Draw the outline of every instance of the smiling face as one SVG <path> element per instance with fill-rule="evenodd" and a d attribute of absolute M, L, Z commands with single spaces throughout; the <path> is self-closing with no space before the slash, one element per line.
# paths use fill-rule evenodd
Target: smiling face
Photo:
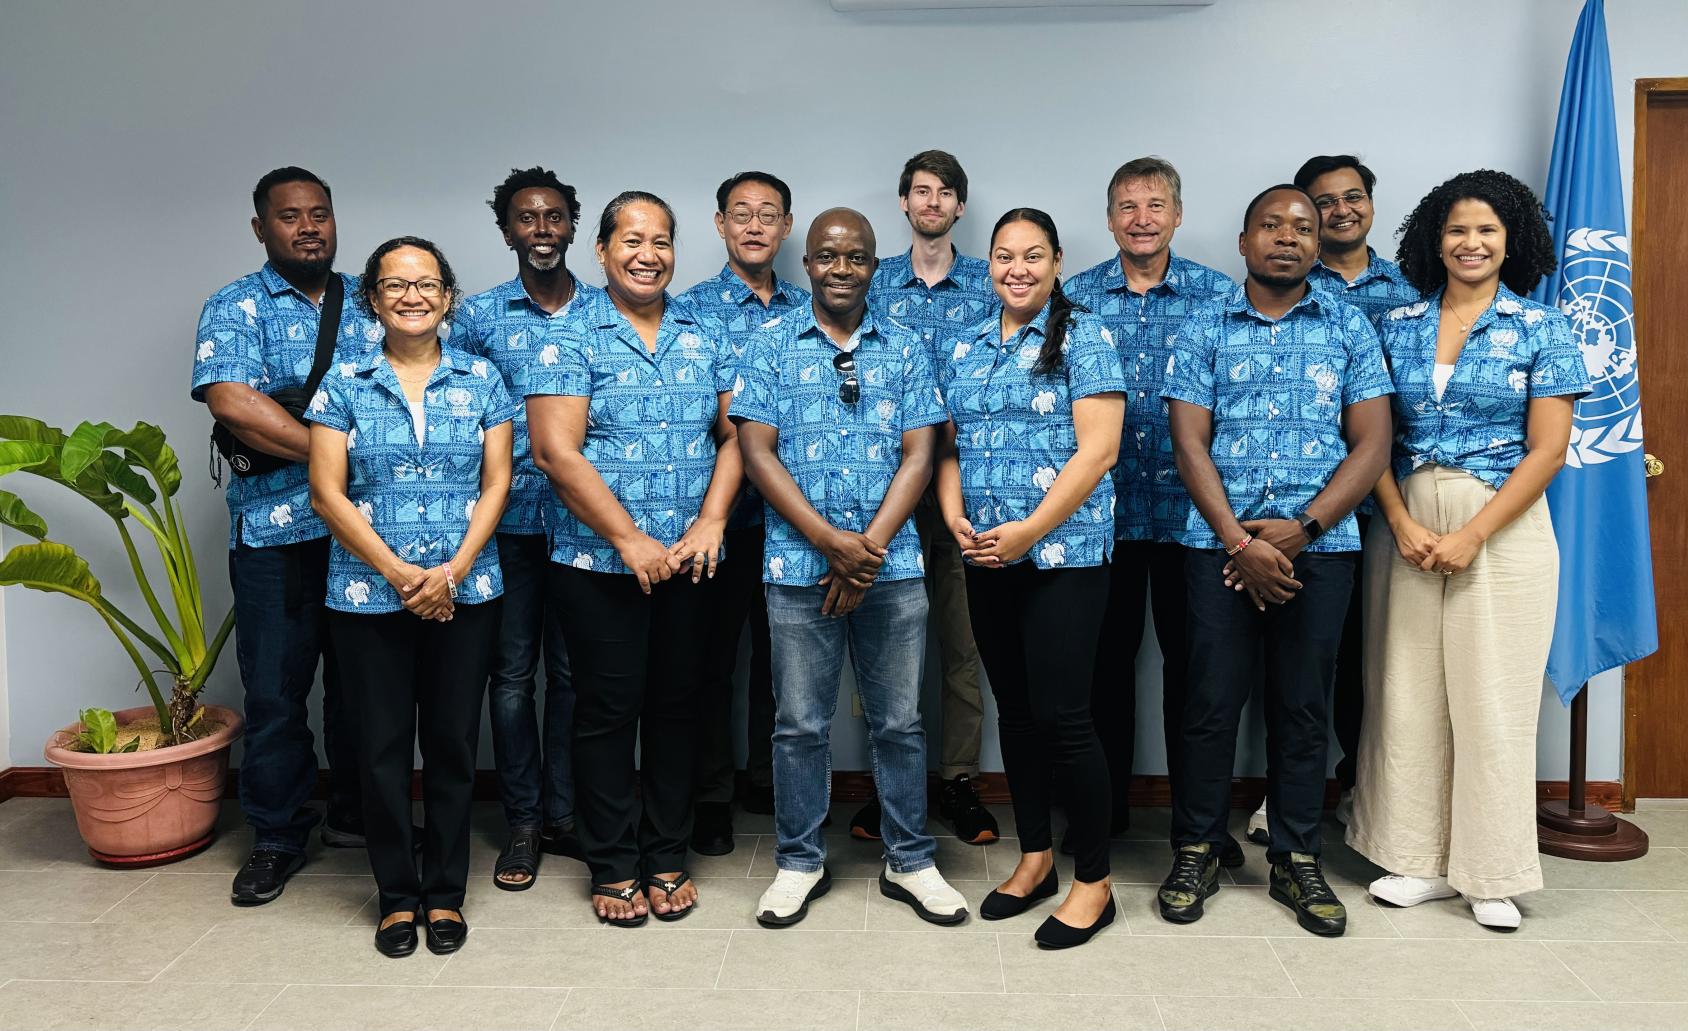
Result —
<path fill-rule="evenodd" d="M 1110 202 L 1108 220 L 1109 229 L 1122 255 L 1141 260 L 1156 257 L 1169 249 L 1175 231 L 1181 224 L 1182 213 L 1164 179 L 1157 176 L 1126 180 L 1115 187 Z"/>
<path fill-rule="evenodd" d="M 1015 221 L 1002 226 L 995 234 L 990 253 L 990 273 L 993 286 L 1005 309 L 1021 321 L 1028 321 L 1037 315 L 1049 298 L 1060 272 L 1061 252 L 1053 247 L 1044 229 L 1029 221 Z"/>
<path fill-rule="evenodd" d="M 964 212 L 965 204 L 959 200 L 956 190 L 943 184 L 936 174 L 922 170 L 912 173 L 908 194 L 900 199 L 900 205 L 916 234 L 933 239 L 940 238 L 947 234 Z"/>
<path fill-rule="evenodd" d="M 265 248 L 268 260 L 285 274 L 292 273 L 308 278 L 326 273 L 334 260 L 337 244 L 336 224 L 330 199 L 318 184 L 306 181 L 277 183 L 270 188 L 263 215 L 252 218 L 253 231 Z"/>
<path fill-rule="evenodd" d="M 1359 173 L 1354 168 L 1339 168 L 1318 176 L 1307 188 L 1321 214 L 1321 240 L 1326 247 L 1343 251 L 1365 245 L 1375 214 L 1372 200 Z"/>
<path fill-rule="evenodd" d="M 667 214 L 659 207 L 646 201 L 634 201 L 625 205 L 617 214 L 614 229 L 607 242 L 595 245 L 606 276 L 606 290 L 637 308 L 657 302 L 672 280 L 674 268 L 673 227 Z"/>
<path fill-rule="evenodd" d="M 515 252 L 520 263 L 537 271 L 551 271 L 562 263 L 566 249 L 572 241 L 574 232 L 566 201 L 559 191 L 546 187 L 533 187 L 518 191 L 511 199 L 506 213 L 507 219 L 503 235 L 505 243 Z"/>
<path fill-rule="evenodd" d="M 1499 277 L 1507 248 L 1507 231 L 1505 225 L 1490 205 L 1482 200 L 1466 199 L 1456 202 L 1450 209 L 1441 232 L 1441 256 L 1450 279 L 1477 286 Z"/>
<path fill-rule="evenodd" d="M 793 223 L 791 213 L 785 211 L 781 196 L 771 185 L 754 180 L 748 180 L 737 185 L 728 195 L 725 212 L 716 212 L 715 225 L 725 244 L 729 260 L 738 270 L 759 273 L 772 265 L 784 240 L 790 235 Z M 764 218 L 772 218 L 773 225 L 764 224 Z"/>
<path fill-rule="evenodd" d="M 813 223 L 806 239 L 803 265 L 809 275 L 815 306 L 836 320 L 846 320 L 865 306 L 869 286 L 877 264 L 874 234 L 867 220 L 858 213 L 847 209 L 835 209 L 822 213 Z"/>
<path fill-rule="evenodd" d="M 1239 237 L 1239 251 L 1243 257 L 1250 279 L 1275 288 L 1292 288 L 1305 280 L 1319 252 L 1319 218 L 1317 210 L 1300 191 L 1283 189 L 1270 192 L 1254 206 L 1247 225 Z"/>
<path fill-rule="evenodd" d="M 371 306 L 390 338 L 425 339 L 434 336 L 450 305 L 450 299 L 443 287 L 440 267 L 433 255 L 419 248 L 404 245 L 382 256 L 377 279 L 369 288 Z"/>

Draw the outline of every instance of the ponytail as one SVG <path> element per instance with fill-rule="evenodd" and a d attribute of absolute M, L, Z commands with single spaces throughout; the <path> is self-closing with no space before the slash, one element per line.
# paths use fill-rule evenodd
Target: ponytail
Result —
<path fill-rule="evenodd" d="M 1034 375 L 1050 376 L 1060 372 L 1063 367 L 1063 349 L 1072 312 L 1088 312 L 1088 308 L 1075 304 L 1064 292 L 1061 282 L 1057 277 L 1048 301 L 1049 311 L 1044 331 L 1044 342 L 1032 371 Z M 1059 236 L 1052 218 L 1044 211 L 1028 207 L 1019 207 L 1006 212 L 997 222 L 992 233 L 993 246 L 997 234 L 1004 226 L 1016 222 L 1028 222 L 1038 227 L 1047 238 L 1051 249 L 1058 258 L 1061 251 Z"/>

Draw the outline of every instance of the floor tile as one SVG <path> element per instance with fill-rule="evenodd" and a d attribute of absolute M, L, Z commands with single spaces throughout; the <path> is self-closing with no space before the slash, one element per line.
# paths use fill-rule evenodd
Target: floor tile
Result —
<path fill-rule="evenodd" d="M 1458 1005 L 1476 1031 L 1681 1031 L 1688 1026 L 1688 1005 L 1647 1003 L 1489 1002 L 1459 1001 Z"/>
<path fill-rule="evenodd" d="M 759 930 L 760 926 L 756 920 L 757 904 L 772 880 L 759 878 L 717 878 L 698 879 L 701 902 L 696 913 L 679 921 L 663 924 L 663 928 L 735 930 Z M 869 898 L 879 897 L 876 881 L 860 878 L 835 878 L 827 894 L 811 903 L 801 926 L 804 930 L 864 930 Z"/>
<path fill-rule="evenodd" d="M 471 880 L 463 908 L 473 926 L 488 928 L 597 928 L 600 924 L 589 895 L 589 882 L 583 879 L 547 877 L 543 871 L 533 887 L 520 893 L 498 889 L 488 876 Z M 700 900 L 694 912 L 681 920 L 665 924 L 652 918 L 650 924 L 698 929 L 734 930 L 756 928 L 756 904 L 769 882 L 758 878 L 695 877 Z M 829 894 L 812 903 L 804 927 L 812 929 L 862 930 L 870 881 L 858 879 L 835 879 Z"/>
<path fill-rule="evenodd" d="M 99 981 L 143 981 L 151 979 L 194 944 L 204 929 L 178 925 L 160 925 L 152 930 L 138 943 L 133 929 L 113 925 L 93 924 L 0 922 L 0 979 L 65 979 Z"/>
<path fill-rule="evenodd" d="M 282 990 L 280 985 L 207 986 L 186 992 L 178 985 L 18 980 L 0 987 L 0 1031 L 237 1031 L 246 1027 Z"/>
<path fill-rule="evenodd" d="M 1603 999 L 1631 1002 L 1688 1002 L 1688 943 L 1582 943 L 1560 942 L 1548 946 L 1568 967 Z"/>
<path fill-rule="evenodd" d="M 1659 891 L 1625 891 L 1620 894 L 1648 920 L 1660 927 L 1679 941 L 1688 942 L 1688 890 L 1663 890 Z"/>
<path fill-rule="evenodd" d="M 947 993 L 863 993 L 859 1031 L 1163 1031 L 1153 998 L 1139 996 L 1102 998 L 1082 995 L 1021 994 L 999 995 Z"/>
<path fill-rule="evenodd" d="M 0 871 L 0 899 L 7 900 L 8 918 L 28 921 L 91 922 L 148 883 L 155 875 L 153 870 L 90 870 L 51 867 L 37 872 Z"/>
<path fill-rule="evenodd" d="M 1110 843 L 1109 857 L 1111 878 L 1115 884 L 1160 884 L 1170 868 L 1171 852 L 1165 841 L 1115 840 Z M 988 848 L 988 878 L 1001 882 L 1012 873 L 1021 856 L 1019 839 L 1006 838 Z M 1054 856 L 1055 868 L 1063 885 L 1073 879 L 1074 857 L 1061 854 L 1057 849 Z"/>
<path fill-rule="evenodd" d="M 189 873 L 161 872 L 98 919 L 100 923 L 150 924 L 162 921 L 196 924 L 204 930 L 218 923 L 310 924 L 347 925 L 376 895 L 374 880 L 367 874 L 359 876 L 298 876 L 289 880 L 280 898 L 259 907 L 237 907 L 230 902 L 230 876 L 222 873 Z"/>
<path fill-rule="evenodd" d="M 1688 889 L 1688 851 L 1670 847 L 1652 847 L 1646 856 L 1623 862 L 1586 862 L 1541 856 L 1545 886 L 1551 888 L 1643 889 Z"/>
<path fill-rule="evenodd" d="M 683 929 L 677 926 L 657 929 L 649 923 L 639 928 L 596 927 L 589 929 L 473 929 L 466 948 L 453 956 L 434 983 L 439 985 L 621 988 L 630 984 L 660 983 L 666 987 L 697 990 L 714 988 L 732 932 Z"/>
<path fill-rule="evenodd" d="M 266 1008 L 249 1031 L 341 1031 L 350 1027 L 363 1031 L 547 1031 L 567 997 L 567 989 L 526 989 L 449 987 L 291 986 Z"/>
<path fill-rule="evenodd" d="M 1326 820 L 1321 866 L 1329 884 L 1339 889 L 1343 886 L 1363 886 L 1384 875 L 1384 871 L 1342 842 L 1340 826 Z M 1270 866 L 1264 848 L 1243 840 L 1242 847 L 1246 863 L 1241 867 L 1222 870 L 1222 874 L 1230 876 L 1233 883 L 1263 885 L 1267 883 Z"/>
<path fill-rule="evenodd" d="M 1014 930 L 1030 933 L 1051 913 L 1059 901 L 1059 897 L 1042 901 L 1020 916 L 1000 921 L 985 921 L 979 915 L 979 907 L 985 896 L 996 887 L 998 882 L 949 880 L 950 885 L 962 894 L 967 902 L 969 916 L 961 927 L 974 932 L 995 932 Z M 883 895 L 877 880 L 859 882 L 865 885 L 866 929 L 870 931 L 908 931 L 931 930 L 936 926 L 922 920 L 907 903 L 890 899 Z M 810 921 L 805 920 L 802 926 L 807 929 Z"/>
<path fill-rule="evenodd" d="M 1159 915 L 1156 885 L 1121 885 L 1115 889 L 1121 910 L 1133 935 L 1218 936 L 1282 936 L 1298 933 L 1294 912 L 1268 896 L 1267 888 L 1259 886 L 1225 886 L 1204 904 L 1204 916 L 1197 923 L 1180 925 L 1166 921 Z M 1347 938 L 1398 938 L 1400 934 L 1387 917 L 1364 893 L 1349 890 L 1339 893 L 1348 911 Z"/>
<path fill-rule="evenodd" d="M 1498 932 L 1475 922 L 1470 906 L 1461 896 L 1427 902 L 1408 908 L 1382 907 L 1388 919 L 1405 938 L 1449 939 L 1454 938 L 1492 940 L 1502 935 L 1511 940 L 1621 941 L 1666 941 L 1671 937 L 1650 920 L 1638 918 L 1622 892 L 1591 890 L 1549 890 L 1528 893 L 1515 900 L 1523 917 L 1522 925 L 1513 932 Z"/>
<path fill-rule="evenodd" d="M 1301 994 L 1309 998 L 1413 999 L 1417 998 L 1591 1000 L 1596 997 L 1565 970 L 1546 944 L 1526 941 L 1322 940 L 1306 936 L 1299 938 L 1275 938 L 1270 941 Z M 1598 948 L 1633 947 L 1625 945 L 1602 946 Z"/>
<path fill-rule="evenodd" d="M 1004 989 L 995 934 L 955 930 L 895 932 L 808 931 L 794 928 L 776 931 L 736 932 L 720 972 L 720 988 L 807 988 L 906 991 L 920 991 L 938 984 L 963 992 L 1000 992 Z"/>
<path fill-rule="evenodd" d="M 1647 833 L 1651 847 L 1688 847 L 1688 808 L 1670 810 L 1664 809 L 1639 810 L 1631 814 L 1620 814 L 1621 818 L 1629 821 L 1639 827 Z"/>
<path fill-rule="evenodd" d="M 796 1031 L 856 1031 L 859 993 L 852 991 L 716 990 L 700 992 L 639 988 L 573 990 L 551 1031 Z"/>
<path fill-rule="evenodd" d="M 1156 1000 L 1167 1031 L 1394 1031 L 1442 1031 L 1466 1028 L 1465 1019 L 1452 1001 L 1390 1000 L 1321 1000 L 1313 1004 L 1303 999 L 1190 998 L 1161 996 Z"/>
<path fill-rule="evenodd" d="M 834 878 L 876 878 L 885 864 L 882 842 L 855 840 L 835 825 L 826 835 L 826 865 Z M 967 880 L 986 880 L 989 876 L 986 871 L 986 853 L 1003 850 L 1005 842 L 1000 842 L 987 846 L 967 845 L 952 837 L 937 838 L 936 864 L 946 879 Z M 776 870 L 774 836 L 762 836 L 747 872 L 752 879 L 772 879 Z"/>
<path fill-rule="evenodd" d="M 423 949 L 399 961 L 378 954 L 372 943 L 373 930 L 369 926 L 340 927 L 241 921 L 216 926 L 158 976 L 160 982 L 277 983 L 292 985 L 427 985 L 446 962 Z M 94 925 L 121 931 L 133 940 L 135 932 L 124 925 Z"/>
<path fill-rule="evenodd" d="M 1659 811 L 1688 810 L 1688 798 L 1666 798 L 1662 799 L 1636 799 L 1636 811 L 1641 813 Z"/>
<path fill-rule="evenodd" d="M 1295 989 L 1269 945 L 1264 939 L 1215 937 L 1199 938 L 1132 936 L 1116 924 L 1082 947 L 1059 951 L 1040 950 L 1030 936 L 1002 934 L 1001 944 L 1006 985 L 1008 992 L 1038 993 L 1057 987 L 1077 993 L 1104 995 L 1146 995 L 1165 992 L 1175 985 L 1181 995 L 1295 996 Z"/>
<path fill-rule="evenodd" d="M 67 799 L 15 799 L 3 804 L 8 807 L 24 802 L 45 803 L 23 806 L 26 812 L 11 821 L 0 833 L 0 870 L 17 871 L 39 871 L 56 867 L 88 869 L 99 869 L 98 865 L 89 856 L 77 828 Z"/>

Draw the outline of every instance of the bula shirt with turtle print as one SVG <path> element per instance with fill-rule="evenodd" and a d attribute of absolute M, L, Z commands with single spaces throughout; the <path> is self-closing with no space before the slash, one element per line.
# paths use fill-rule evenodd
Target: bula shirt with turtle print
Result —
<path fill-rule="evenodd" d="M 930 287 L 913 272 L 912 249 L 881 261 L 871 281 L 869 303 L 877 310 L 917 333 L 924 343 L 935 370 L 945 362 L 955 340 L 970 333 L 973 327 L 999 304 L 990 280 L 988 262 L 961 254 L 952 247 L 952 265 L 945 277 Z"/>

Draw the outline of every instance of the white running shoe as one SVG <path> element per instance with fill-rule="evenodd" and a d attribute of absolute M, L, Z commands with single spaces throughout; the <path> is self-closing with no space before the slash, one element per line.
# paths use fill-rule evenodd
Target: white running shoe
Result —
<path fill-rule="evenodd" d="M 1270 845 L 1270 837 L 1266 802 L 1263 800 L 1259 807 L 1249 818 L 1246 836 L 1251 842 L 1264 846 Z"/>
<path fill-rule="evenodd" d="M 1399 907 L 1411 907 L 1427 901 L 1452 897 L 1458 894 L 1443 877 L 1426 878 L 1406 875 L 1390 874 L 1372 881 L 1368 887 L 1369 894 L 1380 901 Z"/>
<path fill-rule="evenodd" d="M 1465 898 L 1471 907 L 1474 916 L 1479 924 L 1498 930 L 1507 931 L 1517 930 L 1521 923 L 1521 913 L 1510 898 L 1498 898 L 1494 899 L 1476 898 L 1466 895 Z"/>
<path fill-rule="evenodd" d="M 968 911 L 964 897 L 946 882 L 934 866 L 907 873 L 898 873 L 887 866 L 880 875 L 879 884 L 881 895 L 908 904 L 922 919 L 935 924 L 947 925 L 960 923 L 968 917 Z"/>
<path fill-rule="evenodd" d="M 1352 825 L 1354 806 L 1354 789 L 1347 789 L 1342 792 L 1334 814 L 1336 820 L 1346 827 Z"/>
<path fill-rule="evenodd" d="M 783 927 L 798 923 L 805 917 L 809 903 L 830 891 L 831 881 L 828 871 L 823 867 L 820 871 L 808 872 L 780 869 L 771 885 L 762 895 L 757 908 L 757 921 L 768 927 Z"/>

